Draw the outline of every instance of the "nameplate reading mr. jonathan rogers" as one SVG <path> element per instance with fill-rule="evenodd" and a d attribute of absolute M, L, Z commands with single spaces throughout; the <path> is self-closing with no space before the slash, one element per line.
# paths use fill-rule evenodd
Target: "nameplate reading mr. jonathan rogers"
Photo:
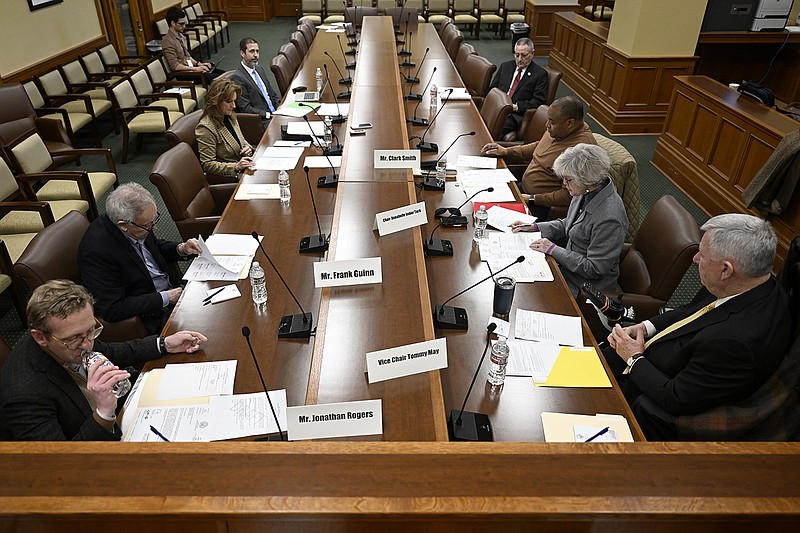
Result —
<path fill-rule="evenodd" d="M 381 257 L 348 260 L 319 262 L 313 263 L 315 283 L 315 288 L 382 283 Z"/>
<path fill-rule="evenodd" d="M 382 434 L 382 405 L 381 400 L 371 400 L 315 405 L 288 407 L 286 411 L 288 436 L 289 441 L 325 438 Z"/>
<path fill-rule="evenodd" d="M 380 236 L 383 236 L 428 223 L 424 201 L 413 204 L 376 214 L 374 229 L 378 230 Z"/>
<path fill-rule="evenodd" d="M 373 383 L 447 367 L 446 338 L 440 338 L 432 340 L 374 352 L 367 353 L 367 370 L 369 383 Z"/>
<path fill-rule="evenodd" d="M 420 150 L 374 150 L 374 168 L 419 168 L 421 161 Z"/>

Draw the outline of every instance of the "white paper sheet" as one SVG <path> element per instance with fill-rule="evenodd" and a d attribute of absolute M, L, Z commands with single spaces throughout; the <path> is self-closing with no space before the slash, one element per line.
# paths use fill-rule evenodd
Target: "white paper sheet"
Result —
<path fill-rule="evenodd" d="M 211 296 L 210 305 L 216 304 L 240 297 L 241 294 L 236 284 L 232 284 L 221 287 L 217 287 L 207 290 L 207 297 Z"/>
<path fill-rule="evenodd" d="M 278 429 L 268 402 L 263 392 L 258 393 L 211 397 L 209 403 L 210 409 L 208 439 L 212 441 L 230 439 L 255 435 L 277 433 Z M 282 430 L 286 431 L 287 426 L 286 417 L 287 402 L 285 389 L 269 391 L 270 398 Z"/>
<path fill-rule="evenodd" d="M 439 93 L 441 96 L 441 100 L 445 101 L 450 100 L 471 100 L 471 96 L 466 88 L 460 87 L 442 87 L 439 89 Z M 452 88 L 452 94 L 447 92 Z"/>
<path fill-rule="evenodd" d="M 583 346 L 583 340 L 580 317 L 561 315 L 518 309 L 516 314 L 515 331 L 515 338 L 547 342 L 571 346 Z"/>
<path fill-rule="evenodd" d="M 509 340 L 508 344 L 510 351 L 507 375 L 516 376 L 531 376 L 535 382 L 545 382 L 558 356 L 561 348 L 558 344 L 540 343 L 518 340 Z"/>
<path fill-rule="evenodd" d="M 254 255 L 259 245 L 251 234 L 231 234 L 217 233 L 211 235 L 206 242 L 206 246 L 213 255 Z M 259 240 L 263 240 L 263 236 L 259 236 Z"/>
<path fill-rule="evenodd" d="M 486 169 L 496 169 L 497 165 L 497 158 L 484 157 L 480 156 L 471 156 L 462 154 L 458 156 L 456 164 L 457 167 L 466 167 Z"/>
<path fill-rule="evenodd" d="M 163 442 L 163 440 L 151 430 L 150 426 L 154 427 L 171 442 L 208 442 L 209 406 L 202 404 L 192 405 L 149 407 L 139 408 L 129 432 L 125 437 L 126 442 Z"/>
<path fill-rule="evenodd" d="M 300 118 L 312 112 L 311 108 L 293 105 L 285 105 L 278 108 L 273 114 L 274 115 Z"/>
<path fill-rule="evenodd" d="M 305 121 L 288 122 L 287 127 L 287 135 L 314 135 L 320 137 L 324 136 L 324 123 L 318 120 L 316 121 L 309 121 L 308 125 Z M 310 129 L 308 128 L 310 123 Z"/>
<path fill-rule="evenodd" d="M 260 157 L 255 161 L 254 170 L 292 170 L 296 168 L 299 158 L 284 158 Z"/>
<path fill-rule="evenodd" d="M 519 283 L 523 283 L 539 281 L 553 281 L 554 277 L 544 254 L 530 249 L 527 245 L 533 240 L 539 238 L 540 232 L 514 234 L 495 232 L 489 232 L 487 239 L 480 243 L 481 260 L 487 262 L 491 270 L 495 272 L 511 263 L 520 256 L 524 256 L 526 260 L 505 271 Z"/>
<path fill-rule="evenodd" d="M 227 394 L 232 395 L 237 363 L 236 359 L 210 362 L 170 364 L 166 365 L 157 397 L 158 400 L 169 400 L 200 397 Z"/>
<path fill-rule="evenodd" d="M 239 279 L 240 273 L 243 267 L 242 261 L 225 257 L 215 257 L 203 239 L 199 236 L 198 240 L 201 250 L 201 254 L 193 260 L 183 277 L 184 280 L 195 281 L 224 281 L 228 280 L 233 281 Z M 247 261 L 247 256 L 242 260 Z"/>
<path fill-rule="evenodd" d="M 336 168 L 341 168 L 342 156 L 307 156 L 304 161 L 304 166 L 308 166 L 310 168 L 330 168 L 332 164 Z M 330 164 L 328 160 L 328 159 L 330 159 Z"/>
<path fill-rule="evenodd" d="M 280 199 L 280 188 L 278 184 L 240 184 L 233 199 L 240 201 L 260 199 L 260 200 L 269 199 Z"/>
<path fill-rule="evenodd" d="M 311 141 L 302 141 L 280 140 L 276 140 L 273 144 L 273 146 L 280 147 L 311 147 Z"/>
<path fill-rule="evenodd" d="M 505 233 L 512 233 L 511 224 L 516 221 L 532 224 L 536 221 L 536 217 L 499 206 L 493 204 L 487 211 L 489 217 L 487 221 L 489 225 Z"/>
<path fill-rule="evenodd" d="M 324 103 L 317 109 L 317 113 L 322 116 L 335 116 L 340 114 L 343 116 L 347 116 L 349 113 L 349 104 L 345 103 L 339 103 L 337 109 L 337 104 L 333 103 Z"/>

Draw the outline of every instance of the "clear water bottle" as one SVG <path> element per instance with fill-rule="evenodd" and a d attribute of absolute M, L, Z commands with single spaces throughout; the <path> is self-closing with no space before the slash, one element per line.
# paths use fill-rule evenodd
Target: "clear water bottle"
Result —
<path fill-rule="evenodd" d="M 438 110 L 438 89 L 436 85 L 432 83 L 430 90 L 430 98 L 429 117 L 429 121 L 433 119 L 436 114 Z"/>
<path fill-rule="evenodd" d="M 507 364 L 510 351 L 508 346 L 504 337 L 500 337 L 492 346 L 490 361 L 490 366 L 487 381 L 493 388 L 498 388 L 503 386 L 506 374 Z"/>
<path fill-rule="evenodd" d="M 285 206 L 289 204 L 291 199 L 290 182 L 290 178 L 288 174 L 285 170 L 281 170 L 278 176 L 278 180 L 281 204 Z"/>
<path fill-rule="evenodd" d="M 331 147 L 333 140 L 332 122 L 330 116 L 324 116 L 324 137 L 323 139 L 325 147 Z"/>
<path fill-rule="evenodd" d="M 475 214 L 474 231 L 474 242 L 480 242 L 487 238 L 488 214 L 484 205 L 481 205 L 478 212 Z"/>
<path fill-rule="evenodd" d="M 104 354 L 90 350 L 83 350 L 81 354 L 84 367 L 88 374 L 88 369 L 98 361 L 102 361 L 102 366 L 115 366 Z M 112 388 L 112 392 L 116 398 L 120 398 L 126 395 L 131 390 L 131 383 L 128 378 L 117 382 Z"/>
<path fill-rule="evenodd" d="M 257 261 L 253 261 L 250 270 L 250 281 L 252 289 L 252 298 L 254 303 L 258 305 L 265 305 L 267 301 L 268 297 L 267 289 L 265 281 L 265 272 Z"/>
<path fill-rule="evenodd" d="M 447 164 L 447 160 L 446 156 L 442 156 L 436 163 L 436 178 L 440 183 L 444 183 L 446 179 Z"/>
<path fill-rule="evenodd" d="M 316 83 L 316 89 L 317 93 L 322 91 L 323 83 L 323 74 L 321 68 L 317 67 L 315 75 Z"/>

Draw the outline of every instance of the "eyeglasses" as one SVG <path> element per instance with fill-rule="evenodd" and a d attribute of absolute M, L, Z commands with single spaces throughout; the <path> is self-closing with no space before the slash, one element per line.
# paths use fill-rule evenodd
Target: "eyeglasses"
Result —
<path fill-rule="evenodd" d="M 570 177 L 562 177 L 562 181 L 565 185 L 572 182 L 574 178 Z"/>
<path fill-rule="evenodd" d="M 186 26 L 187 22 L 188 21 L 182 21 L 184 22 L 178 21 L 176 21 L 175 24 L 181 26 Z"/>
<path fill-rule="evenodd" d="M 70 350 L 76 350 L 82 347 L 85 341 L 90 340 L 95 340 L 102 333 L 104 326 L 94 317 L 96 327 L 82 335 L 72 337 L 66 340 L 63 340 L 49 333 L 44 334 L 48 336 L 62 344 L 66 348 Z"/>
<path fill-rule="evenodd" d="M 515 58 L 525 58 L 532 54 L 534 52 L 532 51 L 528 51 L 530 52 L 519 53 L 515 52 L 514 55 Z"/>
<path fill-rule="evenodd" d="M 148 232 L 152 231 L 155 227 L 159 220 L 162 214 L 157 213 L 155 219 L 151 223 L 146 226 L 144 225 L 140 225 L 134 222 L 126 222 L 126 223 L 134 226 Z"/>

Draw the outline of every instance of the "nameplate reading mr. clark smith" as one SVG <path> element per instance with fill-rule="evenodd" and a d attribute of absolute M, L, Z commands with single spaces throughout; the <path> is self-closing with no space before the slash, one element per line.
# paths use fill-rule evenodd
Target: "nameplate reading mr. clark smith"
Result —
<path fill-rule="evenodd" d="M 315 283 L 316 288 L 353 285 L 376 284 L 382 282 L 381 257 L 368 258 L 349 260 L 318 262 L 313 263 Z"/>
<path fill-rule="evenodd" d="M 380 399 L 360 401 L 290 407 L 286 409 L 288 438 L 290 441 L 326 438 L 382 434 L 382 404 Z"/>
<path fill-rule="evenodd" d="M 446 338 L 440 338 L 433 340 L 367 353 L 367 370 L 369 383 L 373 383 L 447 367 Z"/>
<path fill-rule="evenodd" d="M 428 220 L 424 202 L 417 203 L 376 214 L 375 223 L 372 230 L 377 229 L 380 236 L 383 236 L 421 225 L 427 224 Z"/>
<path fill-rule="evenodd" d="M 417 168 L 420 166 L 421 158 L 419 150 L 374 150 L 374 168 Z"/>

